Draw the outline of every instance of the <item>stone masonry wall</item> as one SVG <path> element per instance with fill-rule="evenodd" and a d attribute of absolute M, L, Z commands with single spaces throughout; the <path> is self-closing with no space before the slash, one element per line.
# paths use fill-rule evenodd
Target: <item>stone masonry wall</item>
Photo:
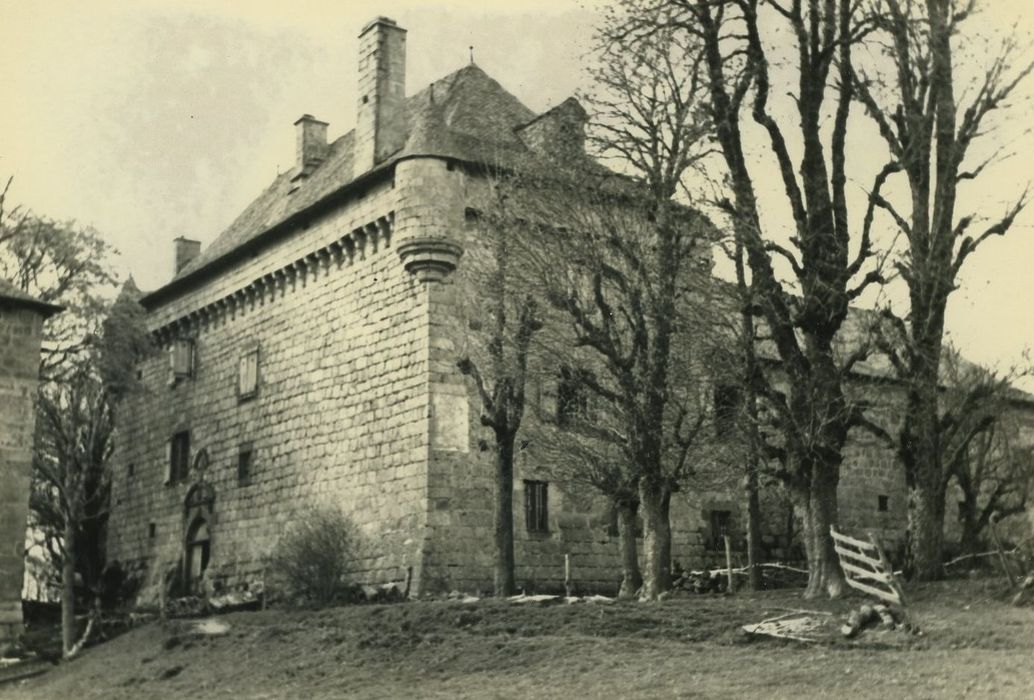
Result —
<path fill-rule="evenodd" d="M 0 301 L 0 652 L 20 635 L 22 620 L 21 597 L 23 583 L 25 538 L 30 486 L 32 446 L 35 413 L 33 406 L 38 382 L 43 318 L 37 311 L 11 307 Z"/>
<path fill-rule="evenodd" d="M 471 311 L 485 301 L 479 299 L 471 275 L 472 258 L 485 246 L 475 226 L 468 225 L 463 214 L 466 207 L 484 207 L 486 182 L 481 176 L 467 174 L 449 197 L 438 193 L 434 200 L 440 208 L 437 219 L 449 222 L 439 233 L 461 244 L 466 251 L 456 271 L 444 283 L 430 287 L 432 406 L 428 528 L 429 532 L 424 572 L 428 590 L 491 591 L 493 583 L 494 539 L 494 435 L 480 424 L 481 403 L 473 384 L 459 373 L 456 363 L 471 344 L 484 344 L 485 338 L 466 324 Z M 548 531 L 529 532 L 525 516 L 525 480 L 550 481 L 552 471 L 529 450 L 518 450 L 515 467 L 513 501 L 517 586 L 530 592 L 563 590 L 565 555 L 571 556 L 572 576 L 577 590 L 616 593 L 621 573 L 618 538 L 611 534 L 611 506 L 605 497 L 589 490 L 551 482 L 548 487 Z M 671 505 L 673 559 L 684 566 L 699 566 L 705 560 L 706 505 L 714 500 L 714 494 L 700 495 L 687 492 L 674 494 Z M 542 376 L 531 381 L 524 420 L 526 425 L 538 420 L 530 402 L 542 400 L 545 413 L 555 412 L 555 398 L 543 398 Z M 462 199 L 455 199 L 456 190 L 462 190 Z"/>
<path fill-rule="evenodd" d="M 195 376 L 170 385 L 169 360 L 165 351 L 141 364 L 143 392 L 127 401 L 120 415 L 120 440 L 115 463 L 109 558 L 146 565 L 152 592 L 160 574 L 179 564 L 185 536 L 184 499 L 191 485 L 202 478 L 216 490 L 211 530 L 210 578 L 229 587 L 254 582 L 263 576 L 264 560 L 282 532 L 316 502 L 339 504 L 358 523 L 370 547 L 363 565 L 366 580 L 400 579 L 409 565 L 419 586 L 427 475 L 427 292 L 403 270 L 394 249 L 396 241 L 382 233 L 359 238 L 353 254 L 343 254 L 339 260 L 314 258 L 310 254 L 395 211 L 400 194 L 387 183 L 231 269 L 217 279 L 163 305 L 148 316 L 153 328 L 167 328 L 174 320 L 203 307 L 213 310 L 164 334 L 193 337 L 196 349 Z M 192 471 L 184 484 L 165 484 L 168 440 L 178 431 L 190 430 L 190 462 L 206 449 L 209 463 L 203 476 Z M 235 389 L 241 352 L 259 347 L 258 396 L 241 402 Z M 238 484 L 237 459 L 241 444 L 253 449 L 250 481 Z M 270 286 L 252 283 L 285 267 Z M 234 294 L 232 303 L 219 301 Z"/>

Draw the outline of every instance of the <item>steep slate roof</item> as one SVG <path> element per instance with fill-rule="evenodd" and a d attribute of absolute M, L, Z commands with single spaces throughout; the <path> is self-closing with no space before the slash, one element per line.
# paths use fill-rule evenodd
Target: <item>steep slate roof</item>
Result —
<path fill-rule="evenodd" d="M 5 302 L 14 306 L 18 307 L 31 309 L 38 312 L 45 317 L 48 317 L 63 310 L 63 307 L 42 301 L 23 291 L 12 283 L 0 277 L 0 302 Z"/>
<path fill-rule="evenodd" d="M 370 172 L 380 171 L 401 158 L 418 155 L 432 155 L 479 163 L 505 162 L 526 150 L 514 129 L 534 119 L 535 114 L 472 62 L 463 68 L 437 81 L 405 101 L 407 139 L 404 147 Z M 293 169 L 279 175 L 269 187 L 241 213 L 233 223 L 175 276 L 173 282 L 179 281 L 227 255 L 271 228 L 353 182 L 353 153 L 354 131 L 349 131 L 329 145 L 326 160 L 307 177 L 301 187 L 292 192 Z"/>

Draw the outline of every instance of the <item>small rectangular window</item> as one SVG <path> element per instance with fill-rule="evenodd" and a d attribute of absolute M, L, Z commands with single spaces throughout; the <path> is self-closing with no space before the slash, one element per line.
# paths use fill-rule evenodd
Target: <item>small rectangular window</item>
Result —
<path fill-rule="evenodd" d="M 526 527 L 529 532 L 548 532 L 548 482 L 525 480 L 525 503 Z"/>
<path fill-rule="evenodd" d="M 556 398 L 556 420 L 559 427 L 567 426 L 579 420 L 587 420 L 589 416 L 589 402 L 587 390 L 584 384 L 585 374 L 566 365 L 560 367 Z"/>
<path fill-rule="evenodd" d="M 127 476 L 129 477 L 133 477 L 134 475 L 135 469 L 135 465 L 132 463 L 128 463 L 127 468 Z"/>
<path fill-rule="evenodd" d="M 181 483 L 187 479 L 189 468 L 189 452 L 190 444 L 189 431 L 182 431 L 175 434 L 169 442 L 169 451 L 166 483 L 170 484 Z"/>
<path fill-rule="evenodd" d="M 151 539 L 155 538 L 156 534 L 156 525 L 154 522 L 150 522 L 148 528 L 148 537 Z"/>
<path fill-rule="evenodd" d="M 889 497 L 886 495 L 878 495 L 878 512 L 888 512 L 889 508 Z"/>
<path fill-rule="evenodd" d="M 243 445 L 239 448 L 237 466 L 237 476 L 239 485 L 246 485 L 251 484 L 253 451 L 250 445 Z"/>
<path fill-rule="evenodd" d="M 725 510 L 714 510 L 710 512 L 709 521 L 710 528 L 709 549 L 716 551 L 724 550 L 724 536 L 731 534 L 731 511 Z"/>
<path fill-rule="evenodd" d="M 258 370 L 259 352 L 258 348 L 253 348 L 243 353 L 239 358 L 238 371 L 238 384 L 237 388 L 239 400 L 246 400 L 252 398 L 256 395 L 258 386 Z"/>
<path fill-rule="evenodd" d="M 734 385 L 720 385 L 714 386 L 713 397 L 715 434 L 717 438 L 728 438 L 735 434 L 743 399 L 741 389 Z"/>
<path fill-rule="evenodd" d="M 190 339 L 177 339 L 173 341 L 169 351 L 170 358 L 171 378 L 173 382 L 192 377 L 194 373 L 195 354 L 194 341 Z"/>

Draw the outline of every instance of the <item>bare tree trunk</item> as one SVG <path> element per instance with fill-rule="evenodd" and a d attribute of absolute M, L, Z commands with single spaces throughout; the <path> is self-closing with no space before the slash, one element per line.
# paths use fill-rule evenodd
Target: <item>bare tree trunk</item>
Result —
<path fill-rule="evenodd" d="M 496 596 L 509 596 L 514 594 L 515 588 L 514 570 L 515 566 L 513 520 L 513 465 L 515 433 L 502 433 L 497 436 L 496 465 L 495 542 L 495 550 L 494 591 Z"/>
<path fill-rule="evenodd" d="M 836 523 L 837 515 L 836 493 L 837 479 L 813 464 L 810 469 L 813 476 L 810 488 L 796 488 L 793 492 L 795 508 L 801 517 L 802 527 L 801 537 L 805 547 L 808 570 L 808 581 L 804 598 L 815 598 L 825 593 L 834 598 L 842 596 L 846 586 L 829 530 Z"/>
<path fill-rule="evenodd" d="M 671 553 L 669 512 L 670 490 L 656 479 L 644 478 L 640 482 L 640 500 L 644 522 L 644 557 L 643 584 L 640 594 L 640 600 L 657 600 L 661 594 L 670 589 L 671 581 Z"/>
<path fill-rule="evenodd" d="M 75 646 L 76 636 L 75 611 L 75 529 L 71 518 L 66 515 L 66 524 L 64 532 L 64 554 L 62 562 L 62 594 L 61 605 L 62 637 L 62 652 L 65 657 L 69 656 Z"/>
<path fill-rule="evenodd" d="M 966 494 L 965 499 L 960 505 L 961 534 L 960 541 L 960 554 L 978 554 L 981 549 L 980 533 L 982 528 L 977 511 L 977 505 L 975 499 Z"/>
<path fill-rule="evenodd" d="M 936 580 L 943 576 L 943 551 L 944 489 L 935 484 L 919 483 L 909 491 L 908 502 L 908 532 L 906 552 L 907 570 L 913 580 L 923 581 Z"/>
<path fill-rule="evenodd" d="M 902 460 L 905 466 L 908 495 L 908 533 L 906 551 L 906 573 L 914 580 L 924 581 L 940 579 L 943 575 L 943 543 L 945 483 L 939 443 L 938 392 L 937 371 L 940 359 L 931 353 L 917 363 L 913 388 L 910 392 L 908 410 L 902 437 Z"/>
<path fill-rule="evenodd" d="M 815 465 L 813 469 L 813 477 L 809 497 L 809 516 L 805 521 L 805 535 L 812 543 L 808 565 L 809 571 L 809 580 L 805 594 L 805 598 L 814 598 L 826 593 L 831 598 L 841 597 L 845 592 L 845 582 L 829 529 L 837 522 L 837 490 L 838 476 L 826 465 Z"/>
<path fill-rule="evenodd" d="M 618 516 L 619 541 L 622 564 L 622 580 L 618 596 L 621 600 L 633 598 L 642 586 L 643 581 L 639 566 L 636 530 L 636 517 L 638 509 L 638 502 L 632 498 L 622 498 L 616 502 Z"/>

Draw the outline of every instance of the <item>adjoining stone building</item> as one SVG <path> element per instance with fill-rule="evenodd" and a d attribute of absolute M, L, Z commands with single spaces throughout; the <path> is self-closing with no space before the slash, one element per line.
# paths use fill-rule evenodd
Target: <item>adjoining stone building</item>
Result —
<path fill-rule="evenodd" d="M 22 596 L 26 532 L 32 470 L 32 449 L 35 420 L 34 405 L 39 381 L 41 345 L 44 321 L 62 308 L 42 301 L 25 293 L 5 280 L 0 279 L 0 654 L 17 643 L 22 625 Z"/>
<path fill-rule="evenodd" d="M 186 238 L 176 239 L 176 272 L 170 283 L 142 297 L 150 329 L 163 351 L 138 366 L 143 391 L 126 399 L 120 411 L 120 441 L 114 463 L 108 558 L 146 571 L 145 584 L 153 588 L 171 570 L 183 571 L 187 585 L 197 585 L 201 572 L 216 586 L 236 587 L 261 582 L 266 559 L 282 530 L 318 503 L 338 504 L 359 526 L 372 547 L 363 574 L 370 581 L 399 580 L 412 568 L 414 593 L 492 587 L 492 457 L 481 448 L 478 398 L 457 368 L 457 340 L 449 329 L 461 314 L 462 254 L 475 234 L 466 212 L 486 186 L 485 166 L 530 153 L 553 159 L 583 158 L 584 112 L 573 98 L 538 116 L 472 63 L 407 97 L 405 69 L 406 31 L 390 20 L 378 17 L 361 32 L 356 129 L 328 143 L 326 123 L 306 114 L 296 122 L 297 162 L 278 178 L 206 249 Z M 560 585 L 565 554 L 572 555 L 574 580 L 583 588 L 616 589 L 620 573 L 617 536 L 606 504 L 568 497 L 527 459 L 517 465 L 514 499 L 518 586 L 537 588 Z M 672 504 L 673 558 L 685 566 L 698 566 L 716 555 L 722 531 L 737 532 L 739 492 L 702 495 L 676 493 Z M 886 488 L 886 494 L 902 494 L 891 455 L 872 456 L 863 444 L 856 458 L 868 466 L 843 480 L 842 515 L 869 524 L 883 501 L 855 507 L 852 488 Z M 903 502 L 886 507 L 887 529 L 903 526 Z M 786 548 L 773 526 L 770 549 Z"/>

